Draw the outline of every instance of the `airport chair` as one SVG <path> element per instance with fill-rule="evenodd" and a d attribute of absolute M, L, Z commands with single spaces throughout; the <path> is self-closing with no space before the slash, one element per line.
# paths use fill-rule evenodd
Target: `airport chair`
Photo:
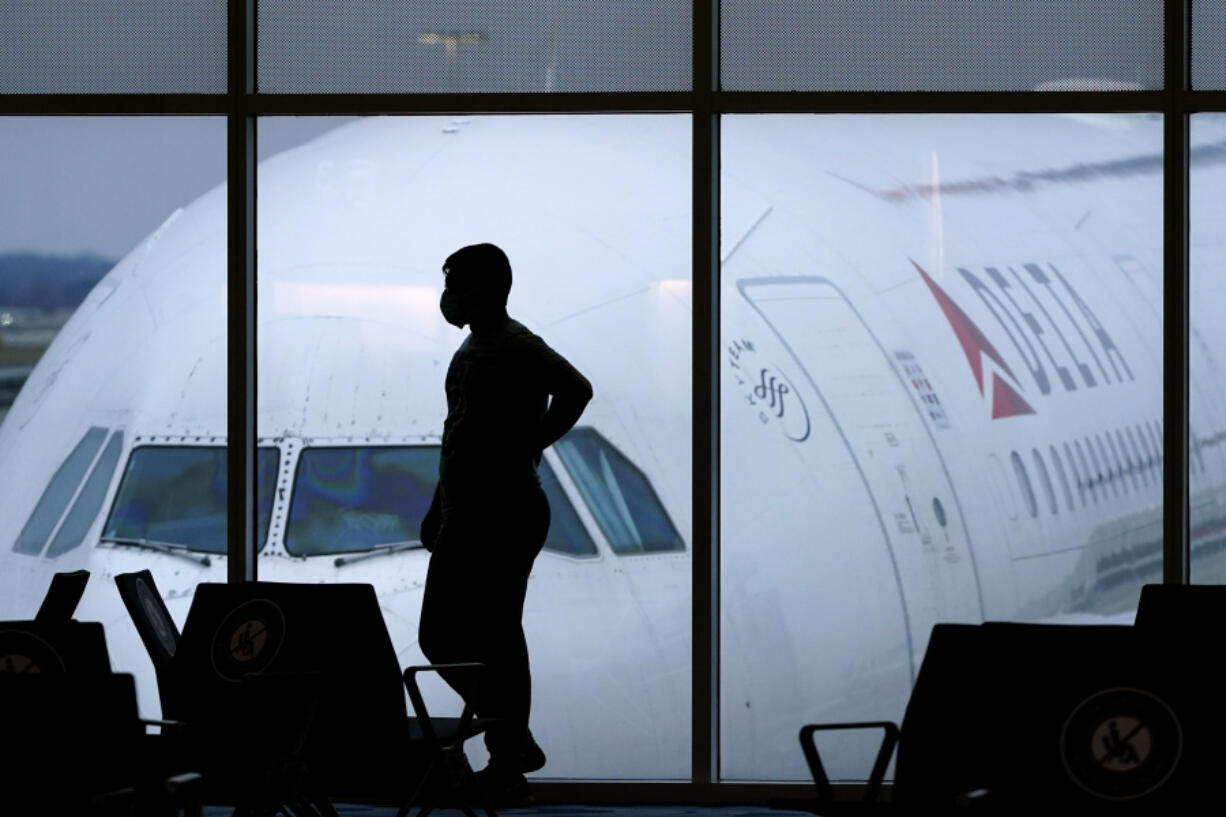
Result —
<path fill-rule="evenodd" d="M 778 807 L 803 808 L 825 816 L 865 810 L 925 814 L 951 813 L 965 809 L 994 814 L 1031 814 L 1052 809 L 1081 814 L 1178 813 L 1211 795 L 1212 761 L 1221 755 L 1214 742 L 1226 723 L 1219 707 L 1203 706 L 1214 701 L 1209 660 L 1132 627 L 991 623 L 980 626 L 936 625 L 900 728 L 894 733 L 888 724 L 871 724 L 887 734 L 865 792 L 866 802 L 836 802 L 812 738 L 816 732 L 855 725 L 825 724 L 802 728 L 802 744 L 817 786 L 816 800 L 771 803 Z M 898 749 L 891 803 L 875 803 L 894 738 Z"/>
<path fill-rule="evenodd" d="M 163 736 L 167 753 L 203 772 L 205 796 L 209 801 L 236 805 L 236 815 L 272 814 L 285 807 L 300 815 L 335 814 L 330 804 L 311 786 L 304 758 L 321 691 L 320 673 L 286 671 L 257 664 L 232 668 L 225 660 L 235 633 L 205 632 L 210 625 L 190 612 L 184 634 L 179 631 L 162 600 L 149 570 L 115 576 L 118 590 L 155 667 L 163 716 Z"/>
<path fill-rule="evenodd" d="M 71 619 L 83 594 L 90 575 L 88 570 L 78 570 L 71 572 L 61 572 L 54 574 L 50 587 L 34 619 L 40 621 L 48 622 L 57 621 L 67 621 Z"/>
<path fill-rule="evenodd" d="M 147 736 L 137 711 L 133 676 L 112 673 L 102 624 L 95 622 L 80 622 L 58 618 L 0 623 L 0 720 L 6 737 L 0 744 L 0 812 L 17 814 L 104 813 L 143 813 L 150 807 L 189 805 L 197 775 L 183 773 L 169 780 L 158 772 L 169 767 L 161 764 L 153 736 Z"/>
<path fill-rule="evenodd" d="M 90 677 L 36 673 L 19 675 L 0 673 L 0 720 L 4 725 L 6 740 L 0 743 L 0 796 L 3 800 L 3 813 L 17 815 L 103 814 L 148 815 L 179 814 L 181 809 L 198 814 L 201 775 L 189 772 L 167 774 L 164 758 L 138 716 L 134 678 L 128 674 L 109 674 Z"/>
<path fill-rule="evenodd" d="M 403 812 L 420 807 L 426 814 L 434 804 L 453 803 L 472 816 L 469 793 L 470 771 L 462 749 L 464 741 L 482 733 L 492 721 L 477 718 L 467 706 L 458 718 L 431 717 L 416 681 L 420 673 L 452 670 L 480 674 L 480 665 L 415 666 L 402 673 L 373 586 L 366 584 L 300 584 L 255 582 L 239 584 L 199 584 L 185 624 L 177 662 L 181 670 L 200 678 L 205 667 L 190 670 L 190 662 L 206 660 L 222 674 L 233 677 L 244 672 L 318 672 L 324 690 L 306 754 L 308 766 L 321 781 L 322 790 L 334 799 L 373 801 L 400 804 Z M 405 702 L 407 688 L 416 717 L 410 719 Z M 245 652 L 232 650 L 246 643 Z M 196 642 L 207 639 L 211 647 Z"/>
<path fill-rule="evenodd" d="M 969 804 L 976 799 L 972 794 L 982 782 L 973 764 L 959 763 L 951 758 L 975 724 L 966 715 L 978 693 L 975 681 L 979 671 L 976 653 L 978 626 L 942 624 L 935 626 L 901 724 L 885 721 L 809 724 L 800 729 L 800 741 L 805 760 L 816 786 L 816 798 L 771 800 L 773 808 L 808 810 L 820 815 L 899 810 L 935 813 L 951 808 L 961 797 Z M 817 747 L 817 734 L 852 730 L 880 730 L 882 737 L 861 801 L 837 801 Z M 890 803 L 878 800 L 894 750 L 898 751 Z"/>
<path fill-rule="evenodd" d="M 95 676 L 111 674 L 111 667 L 102 623 L 70 620 L 36 620 L 0 622 L 0 674 L 30 674 Z"/>

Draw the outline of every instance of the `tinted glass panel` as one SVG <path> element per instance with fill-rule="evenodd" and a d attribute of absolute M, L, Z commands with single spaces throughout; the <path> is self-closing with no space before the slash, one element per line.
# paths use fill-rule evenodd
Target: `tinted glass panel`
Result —
<path fill-rule="evenodd" d="M 414 0 L 353 3 L 342 0 L 264 0 L 259 5 L 259 81 L 262 92 L 495 92 L 681 90 L 690 84 L 691 0 L 624 0 L 620 2 L 575 4 L 544 0 L 507 3 L 494 0 Z"/>
<path fill-rule="evenodd" d="M 293 492 L 289 522 L 285 540 L 286 550 L 296 556 L 361 551 L 384 545 L 415 543 L 419 540 L 421 521 L 429 507 L 438 475 L 439 447 L 307 448 L 300 456 Z"/>
<path fill-rule="evenodd" d="M 1199 89 L 1226 89 L 1226 0 L 1193 0 L 1192 5 L 1192 41 L 1191 59 L 1193 87 Z"/>
<path fill-rule="evenodd" d="M 74 504 L 47 550 L 47 557 L 55 557 L 80 545 L 97 516 L 111 482 L 123 445 L 123 434 L 117 431 L 109 440 Z"/>
<path fill-rule="evenodd" d="M 597 433 L 590 429 L 576 429 L 555 444 L 555 449 L 615 553 L 622 554 L 683 550 L 684 545 L 650 484 L 639 470 Z"/>
<path fill-rule="evenodd" d="M 587 556 L 596 555 L 597 549 L 589 534 L 559 483 L 553 470 L 547 461 L 542 460 L 538 470 L 542 486 L 550 504 L 551 518 L 549 530 L 544 547 L 545 549 L 574 556 Z"/>
<path fill-rule="evenodd" d="M 1226 114 L 1197 114 L 1191 117 L 1190 225 L 1189 448 L 1189 496 L 1191 519 L 1191 580 L 1197 583 L 1226 584 L 1226 323 L 1221 315 L 1226 304 L 1226 180 Z M 1226 2 L 1204 4 L 1204 17 L 1211 16 L 1217 26 L 1193 44 L 1212 39 L 1216 48 L 1193 53 L 1194 64 L 1207 71 L 1206 60 L 1213 54 L 1218 60 L 1214 67 L 1215 87 L 1226 87 L 1222 64 Z M 1161 462 L 1162 441 L 1158 424 L 1150 423 L 1137 431 L 1155 460 Z M 1200 25 L 1202 2 L 1193 3 L 1194 27 Z"/>
<path fill-rule="evenodd" d="M 47 2 L 43 0 L 8 0 L 0 8 L 0 93 L 224 93 L 226 80 L 226 3 L 203 0 L 170 3 L 163 0 L 109 0 L 105 2 Z"/>
<path fill-rule="evenodd" d="M 225 553 L 227 548 L 227 456 L 224 448 L 143 446 L 133 450 L 103 534 L 103 540 L 143 542 L 181 547 L 191 550 L 212 553 Z M 261 447 L 258 451 L 257 466 L 259 535 L 261 546 L 267 534 L 271 512 L 279 454 L 277 448 Z"/>
<path fill-rule="evenodd" d="M 867 3 L 856 0 L 723 0 L 721 26 L 723 86 L 732 90 L 1096 90 L 1160 87 L 1162 81 L 1163 3 L 1158 0 L 1033 0 L 1021 3 L 889 0 Z"/>
<path fill-rule="evenodd" d="M 1056 623 L 1131 623 L 1141 584 L 1161 580 L 1162 487 L 1132 483 L 1114 430 L 1162 417 L 1162 120 L 1153 116 L 1034 115 L 745 116 L 722 118 L 720 451 L 722 772 L 729 779 L 804 779 L 807 771 L 795 744 L 797 723 L 901 718 L 934 623 L 991 619 Z M 832 778 L 864 778 L 875 750 L 831 735 L 821 749 Z M 1093 492 L 1075 512 L 1054 514 L 1064 488 L 1052 449 Z"/>
<path fill-rule="evenodd" d="M 677 115 L 336 117 L 263 117 L 258 122 L 264 158 L 259 167 L 259 426 L 264 437 L 285 437 L 287 450 L 300 449 L 438 446 L 449 409 L 445 386 L 450 361 L 470 332 L 446 323 L 439 310 L 445 258 L 474 241 L 491 241 L 505 251 L 513 271 L 508 313 L 582 372 L 596 392 L 580 421 L 617 449 L 600 446 L 612 477 L 597 473 L 585 496 L 558 447 L 537 471 L 553 511 L 550 532 L 527 589 L 522 625 L 532 652 L 533 732 L 549 757 L 544 778 L 687 779 L 690 761 L 691 569 L 681 549 L 660 558 L 606 558 L 598 518 L 630 547 L 676 547 L 689 536 L 691 520 L 691 120 Z M 302 544 L 288 515 L 301 499 L 289 495 L 276 509 L 260 577 L 272 581 L 318 580 L 317 560 L 338 580 L 370 582 L 375 588 L 402 665 L 426 662 L 417 640 L 422 589 L 433 555 L 415 547 L 365 560 L 362 553 L 314 560 L 273 558 L 283 542 L 298 552 Z M 404 510 L 406 495 L 381 497 L 372 507 L 399 537 L 413 537 L 438 474 L 432 466 L 415 476 L 417 511 Z M 348 531 L 321 482 L 325 537 L 330 548 Z M 432 711 L 448 712 L 457 698 L 443 683 L 422 689 Z M 393 15 L 392 4 L 336 3 L 337 15 Z M 405 53 L 419 48 L 445 58 L 445 44 L 417 44 L 402 28 L 388 34 Z M 497 43 L 492 23 L 485 42 L 457 44 L 460 67 Z M 636 3 L 588 7 L 589 16 L 641 9 Z M 322 63 L 285 81 L 313 83 L 326 73 Z M 642 542 L 634 540 L 611 497 L 620 497 Z M 403 67 L 376 55 L 369 68 L 394 75 Z M 299 478 L 295 455 L 281 470 L 284 483 Z M 298 72 L 287 54 L 276 71 Z M 536 8 L 503 3 L 507 15 Z M 344 500 L 369 503 L 368 495 L 353 491 Z M 518 372 L 526 389 L 535 387 L 531 373 Z M 475 16 L 450 30 L 483 23 Z"/>
<path fill-rule="evenodd" d="M 13 548 L 17 553 L 39 554 L 65 510 L 107 434 L 106 429 L 94 427 L 88 430 L 53 476 L 25 526 L 19 535 Z"/>

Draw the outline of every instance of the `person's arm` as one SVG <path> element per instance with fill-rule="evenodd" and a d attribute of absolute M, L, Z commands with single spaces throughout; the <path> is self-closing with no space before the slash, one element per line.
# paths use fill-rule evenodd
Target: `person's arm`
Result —
<path fill-rule="evenodd" d="M 559 439 L 576 424 L 593 395 L 592 384 L 563 357 L 551 349 L 542 341 L 535 339 L 536 359 L 535 364 L 541 368 L 542 382 L 551 399 L 546 412 L 538 428 L 538 435 L 535 446 L 537 451 L 543 451 Z"/>

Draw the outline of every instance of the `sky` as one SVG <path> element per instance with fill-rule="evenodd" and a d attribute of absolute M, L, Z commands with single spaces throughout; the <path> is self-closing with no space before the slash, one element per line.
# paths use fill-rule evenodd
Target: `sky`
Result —
<path fill-rule="evenodd" d="M 184 206 L 225 180 L 225 120 L 220 117 L 0 117 L 0 253 L 22 251 L 56 254 L 93 253 L 117 261 L 157 227 L 178 207 Z M 276 118 L 261 119 L 257 142 L 261 159 L 300 144 L 353 118 Z"/>

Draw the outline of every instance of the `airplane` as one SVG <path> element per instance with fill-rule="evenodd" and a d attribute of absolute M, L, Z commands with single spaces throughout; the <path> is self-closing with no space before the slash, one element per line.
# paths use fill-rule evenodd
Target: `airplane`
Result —
<path fill-rule="evenodd" d="M 724 118 L 720 285 L 721 777 L 797 781 L 807 774 L 794 738 L 801 722 L 899 718 L 934 622 L 992 620 L 1130 622 L 1141 583 L 1161 580 L 1162 371 L 1161 120 L 1142 115 L 751 116 Z M 442 259 L 461 245 L 490 240 L 506 249 L 516 275 L 508 309 L 591 379 L 597 393 L 575 430 L 546 453 L 540 469 L 554 521 L 531 578 L 524 620 L 533 659 L 533 732 L 550 757 L 542 778 L 688 779 L 691 662 L 691 226 L 688 116 L 662 116 L 378 117 L 352 122 L 259 166 L 259 578 L 271 581 L 373 583 L 403 666 L 422 662 L 415 631 L 428 556 L 415 539 L 436 475 L 446 363 L 464 336 L 438 315 Z M 198 582 L 225 580 L 225 185 L 173 214 L 97 285 L 39 362 L 0 428 L 0 614 L 19 619 L 35 608 L 52 572 L 88 567 L 95 576 L 76 615 L 105 623 L 115 669 L 136 673 L 143 712 L 157 713 L 152 669 L 109 577 L 148 567 L 181 625 Z M 1226 396 L 1215 357 L 1226 345 L 1220 321 L 1198 321 L 1191 341 L 1193 558 L 1198 577 L 1221 574 Z M 1194 215 L 1209 211 L 1226 156 L 1226 126 L 1206 119 L 1193 147 Z M 828 767 L 835 779 L 866 777 L 874 748 L 846 740 Z M 1220 224 L 1194 220 L 1193 263 L 1207 270 L 1222 260 Z M 455 706 L 444 687 L 427 689 L 432 708 Z"/>

